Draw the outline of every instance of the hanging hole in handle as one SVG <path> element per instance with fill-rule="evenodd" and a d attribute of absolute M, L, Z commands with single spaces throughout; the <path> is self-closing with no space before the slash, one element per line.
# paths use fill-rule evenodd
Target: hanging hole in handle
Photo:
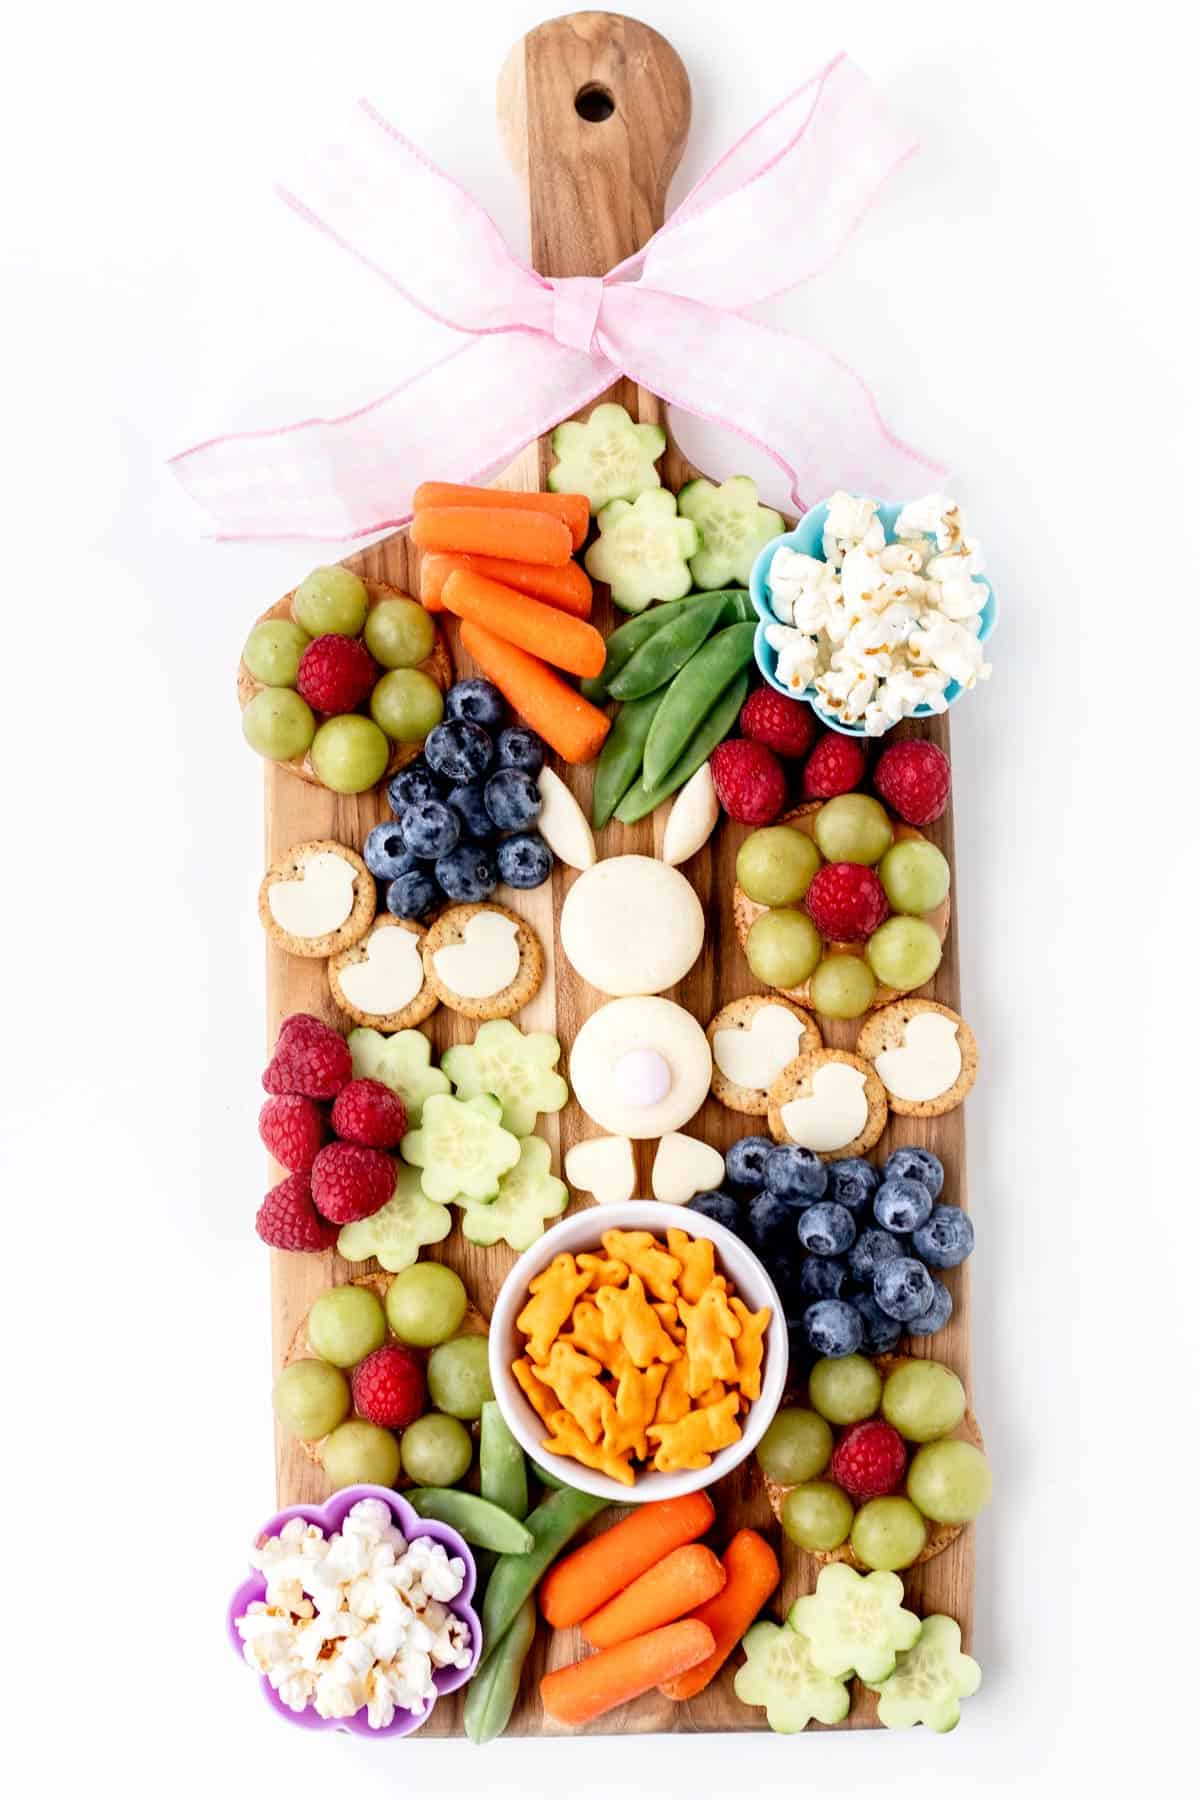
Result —
<path fill-rule="evenodd" d="M 615 101 L 611 93 L 605 88 L 597 84 L 586 84 L 576 95 L 574 104 L 577 114 L 585 121 L 591 123 L 603 122 L 612 116 L 615 110 Z"/>

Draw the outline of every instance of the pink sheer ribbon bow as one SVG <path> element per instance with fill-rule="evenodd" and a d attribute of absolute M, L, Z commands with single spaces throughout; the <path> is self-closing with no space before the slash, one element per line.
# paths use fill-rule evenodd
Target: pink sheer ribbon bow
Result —
<path fill-rule="evenodd" d="M 798 512 L 840 487 L 898 500 L 928 488 L 943 471 L 890 434 L 861 378 L 827 351 L 743 317 L 743 310 L 816 274 L 834 258 L 890 174 L 916 147 L 892 122 L 866 76 L 842 55 L 763 118 L 705 175 L 642 250 L 602 278 L 543 278 L 511 254 L 488 216 L 465 191 L 363 102 L 307 173 L 302 194 L 283 191 L 290 206 L 386 279 L 406 301 L 465 336 L 465 344 L 353 413 L 210 440 L 175 457 L 172 466 L 188 492 L 211 514 L 222 537 L 302 537 L 344 540 L 399 526 L 411 518 L 413 489 L 421 479 L 484 481 L 502 470 L 525 445 L 626 376 L 674 406 L 732 428 L 767 452 L 786 474 Z"/>

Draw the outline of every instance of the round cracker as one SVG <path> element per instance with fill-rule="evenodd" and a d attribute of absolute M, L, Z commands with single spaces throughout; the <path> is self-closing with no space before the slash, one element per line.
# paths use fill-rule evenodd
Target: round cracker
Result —
<path fill-rule="evenodd" d="M 454 904 L 440 914 L 426 933 L 422 951 L 427 983 L 442 1004 L 464 1017 L 478 1022 L 513 1016 L 538 993 L 544 974 L 544 955 L 540 941 L 530 925 L 517 913 L 494 902 Z M 465 925 L 472 917 L 485 912 L 496 913 L 515 923 L 517 930 L 516 940 L 520 960 L 516 976 L 506 988 L 491 996 L 475 998 L 459 995 L 441 980 L 434 963 L 435 952 L 446 945 L 463 942 Z"/>
<path fill-rule="evenodd" d="M 407 931 L 417 939 L 419 951 L 423 952 L 425 933 L 415 922 L 401 919 L 385 912 L 378 915 L 359 941 L 329 960 L 327 971 L 330 989 L 337 1007 L 358 1024 L 388 1034 L 419 1025 L 436 1010 L 440 999 L 429 983 L 428 974 L 424 972 L 421 989 L 404 1008 L 384 1015 L 370 1013 L 353 1005 L 345 995 L 339 979 L 342 971 L 352 964 L 367 960 L 368 944 L 375 931 L 382 928 L 395 928 Z"/>
<path fill-rule="evenodd" d="M 291 955 L 309 959 L 322 958 L 338 954 L 363 937 L 374 919 L 376 904 L 376 881 L 357 852 L 334 840 L 313 840 L 293 846 L 275 858 L 264 875 L 259 889 L 258 908 L 260 919 L 273 943 Z M 282 928 L 271 913 L 268 896 L 270 889 L 278 880 L 296 880 L 302 860 L 320 853 L 336 854 L 354 869 L 353 908 L 342 925 L 334 931 L 315 937 L 297 937 Z"/>
<path fill-rule="evenodd" d="M 782 1118 L 782 1107 L 809 1087 L 811 1074 L 817 1067 L 834 1062 L 844 1063 L 859 1070 L 866 1078 L 864 1090 L 868 1108 L 868 1117 L 861 1133 L 847 1144 L 831 1151 L 814 1153 L 826 1162 L 864 1155 L 880 1138 L 887 1122 L 888 1108 L 886 1092 L 872 1065 L 852 1052 L 825 1048 L 802 1054 L 781 1071 L 768 1093 L 768 1127 L 775 1140 L 784 1144 L 792 1142 Z"/>
<path fill-rule="evenodd" d="M 767 1006 L 781 1006 L 803 1025 L 800 1053 L 822 1047 L 823 1041 L 815 1020 L 801 1008 L 777 992 L 745 996 L 726 1003 L 710 1021 L 705 1033 L 712 1048 L 717 1031 L 745 1026 L 758 1011 Z M 717 1065 L 714 1053 L 711 1088 L 714 1098 L 729 1109 L 753 1116 L 765 1116 L 768 1110 L 767 1090 L 750 1088 L 736 1084 L 723 1074 Z"/>
<path fill-rule="evenodd" d="M 927 1118 L 941 1116 L 960 1105 L 973 1086 L 978 1072 L 978 1048 L 973 1032 L 959 1014 L 939 1003 L 906 996 L 871 1015 L 861 1029 L 856 1047 L 858 1054 L 875 1066 L 875 1059 L 881 1052 L 898 1047 L 903 1041 L 905 1026 L 916 1014 L 934 1012 L 956 1022 L 956 1036 L 962 1059 L 962 1066 L 955 1084 L 930 1101 L 913 1101 L 900 1098 L 885 1087 L 889 1107 L 898 1115 Z"/>

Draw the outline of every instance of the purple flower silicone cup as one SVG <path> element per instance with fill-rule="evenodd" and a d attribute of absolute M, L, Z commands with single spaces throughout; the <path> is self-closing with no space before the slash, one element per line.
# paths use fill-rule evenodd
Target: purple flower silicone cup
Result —
<path fill-rule="evenodd" d="M 449 1556 L 461 1558 L 466 1568 L 462 1591 L 448 1604 L 449 1610 L 467 1626 L 471 1642 L 471 1661 L 465 1669 L 446 1668 L 435 1670 L 433 1679 L 439 1697 L 463 1686 L 475 1672 L 481 1653 L 482 1633 L 479 1619 L 471 1604 L 476 1582 L 476 1567 L 471 1552 L 460 1535 L 445 1523 L 422 1519 L 400 1494 L 380 1486 L 364 1484 L 343 1489 L 322 1505 L 296 1505 L 280 1511 L 267 1520 L 256 1535 L 255 1544 L 278 1534 L 289 1520 L 298 1517 L 321 1528 L 327 1537 L 340 1530 L 352 1507 L 362 1499 L 380 1499 L 387 1504 L 399 1529 L 409 1542 L 424 1536 L 441 1545 Z M 324 1719 L 310 1706 L 298 1713 L 290 1710 L 263 1675 L 260 1679 L 261 1692 L 276 1713 L 294 1725 L 311 1730 L 345 1730 L 371 1739 L 406 1736 L 423 1726 L 437 1701 L 427 1701 L 420 1712 L 413 1714 L 399 1708 L 388 1726 L 374 1729 L 369 1724 L 365 1707 L 349 1719 Z M 266 1599 L 266 1576 L 256 1571 L 234 1591 L 227 1613 L 227 1629 L 238 1657 L 245 1667 L 242 1639 L 234 1623 L 252 1602 Z"/>

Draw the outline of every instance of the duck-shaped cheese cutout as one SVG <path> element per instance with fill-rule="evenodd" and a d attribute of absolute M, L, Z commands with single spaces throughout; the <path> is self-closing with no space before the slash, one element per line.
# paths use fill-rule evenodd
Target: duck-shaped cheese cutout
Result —
<path fill-rule="evenodd" d="M 893 1112 L 909 1116 L 936 1117 L 957 1108 L 974 1083 L 978 1064 L 977 1045 L 969 1026 L 957 1013 L 935 1002 L 912 998 L 899 1000 L 875 1012 L 861 1027 L 857 1047 L 859 1055 L 871 1064 L 883 1084 Z"/>
<path fill-rule="evenodd" d="M 358 1012 L 381 1017 L 400 1012 L 412 1002 L 420 991 L 425 979 L 418 933 L 402 929 L 389 929 L 379 924 L 362 943 L 363 956 L 340 969 L 338 980 L 345 997 Z"/>
<path fill-rule="evenodd" d="M 804 1053 L 779 1073 L 768 1094 L 768 1124 L 777 1142 L 798 1144 L 827 1159 L 860 1155 L 878 1141 L 888 1118 L 887 1099 L 881 1082 L 870 1063 L 849 1052 L 823 1048 Z"/>
<path fill-rule="evenodd" d="M 293 846 L 276 857 L 268 868 L 259 889 L 259 916 L 272 942 L 290 954 L 307 958 L 332 957 L 363 938 L 375 918 L 376 894 L 375 882 L 359 854 L 334 840 L 317 840 Z"/>
<path fill-rule="evenodd" d="M 461 942 L 442 945 L 432 952 L 434 970 L 446 987 L 468 999 L 487 999 L 505 990 L 515 980 L 520 964 L 520 949 L 517 937 L 517 923 L 508 915 L 499 911 L 480 910 L 462 924 Z"/>

